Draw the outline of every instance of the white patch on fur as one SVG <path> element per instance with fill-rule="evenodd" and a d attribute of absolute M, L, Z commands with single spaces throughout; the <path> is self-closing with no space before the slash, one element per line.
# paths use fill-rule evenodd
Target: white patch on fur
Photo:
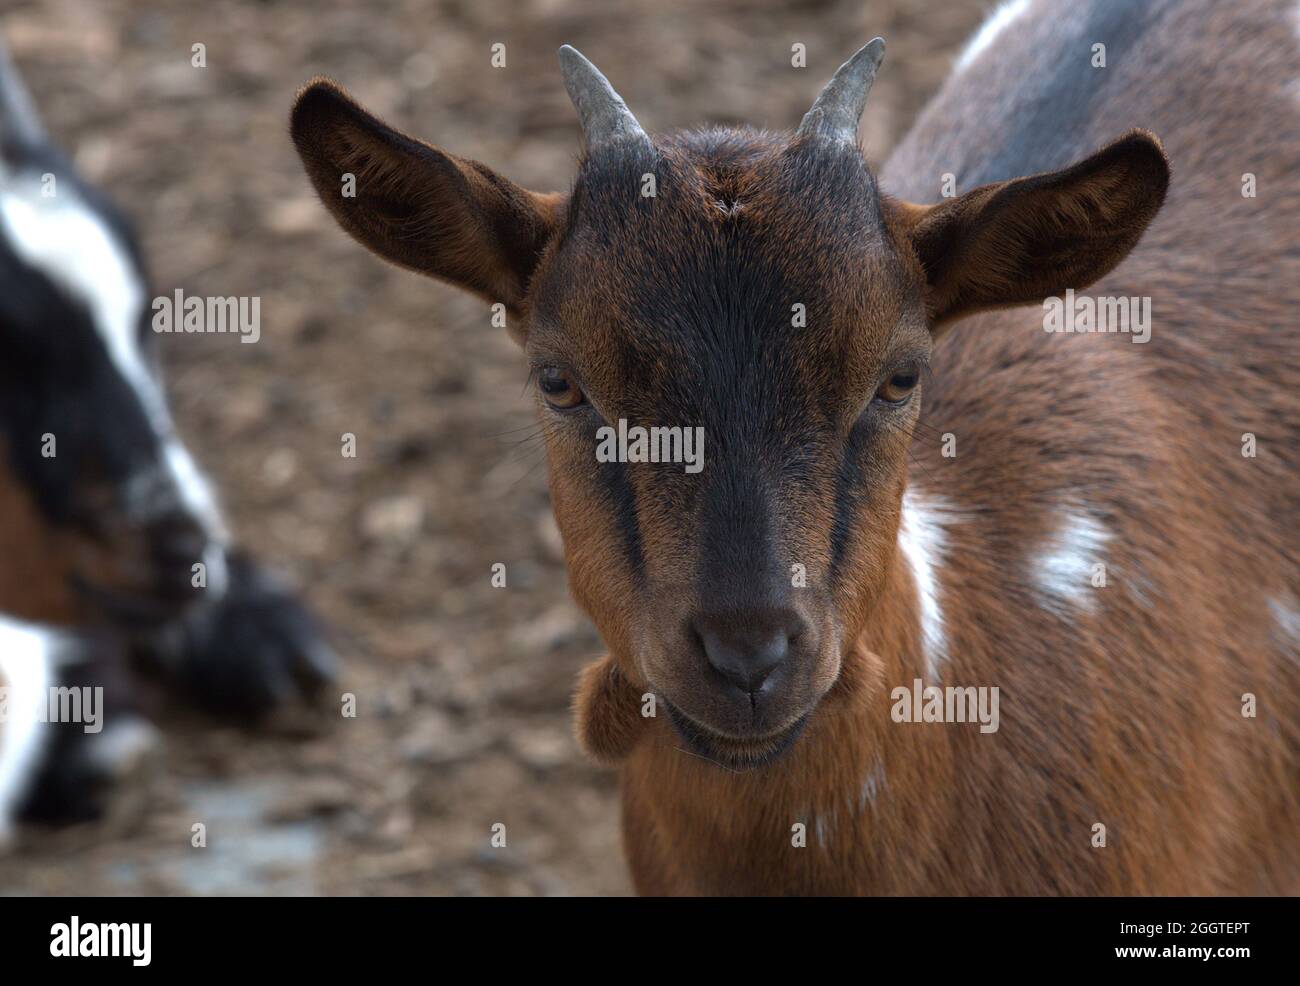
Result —
<path fill-rule="evenodd" d="M 47 697 L 58 647 L 58 634 L 41 627 L 16 621 L 0 614 L 0 687 L 5 688 L 3 707 L 5 714 L 0 723 L 0 848 L 11 838 L 14 814 L 40 761 L 40 752 L 47 735 L 39 719 L 39 711 Z"/>
<path fill-rule="evenodd" d="M 163 442 L 163 455 L 172 476 L 178 486 L 182 502 L 191 513 L 199 518 L 215 541 L 224 543 L 227 536 L 223 520 L 212 487 L 207 478 L 199 469 L 187 449 L 174 434 L 170 432 Z"/>
<path fill-rule="evenodd" d="M 1110 538 L 1110 533 L 1094 518 L 1081 510 L 1066 517 L 1059 529 L 1049 538 L 1041 553 L 1034 559 L 1031 571 L 1035 582 L 1046 597 L 1047 607 L 1061 614 L 1073 607 L 1092 613 L 1098 602 L 1096 593 L 1102 591 L 1092 585 L 1093 565 L 1103 561 L 1102 553 Z"/>
<path fill-rule="evenodd" d="M 145 287 L 125 247 L 94 209 L 80 199 L 68 181 L 60 184 L 55 197 L 42 196 L 40 178 L 33 174 L 0 173 L 0 218 L 9 243 L 25 263 L 40 270 L 72 297 L 86 306 L 115 367 L 136 394 L 158 438 L 161 458 L 184 506 L 204 525 L 213 541 L 223 543 L 227 536 L 212 488 L 175 435 L 163 390 L 143 359 L 138 337 L 139 323 L 146 304 Z M 157 488 L 151 483 L 140 484 L 154 498 L 142 507 L 155 506 Z"/>
<path fill-rule="evenodd" d="M 946 638 L 940 602 L 940 586 L 936 570 L 946 548 L 946 538 L 941 519 L 945 511 L 940 500 L 925 497 L 910 487 L 904 492 L 899 530 L 899 546 L 910 567 L 917 589 L 925 665 L 928 676 L 937 680 L 939 669 L 946 657 Z"/>
<path fill-rule="evenodd" d="M 996 38 L 1006 30 L 1011 23 L 1023 15 L 1028 9 L 1030 0 L 1009 0 L 995 9 L 964 48 L 955 65 L 955 71 L 960 72 L 966 68 L 985 51 L 991 47 Z"/>
<path fill-rule="evenodd" d="M 1269 609 L 1277 627 L 1280 640 L 1294 649 L 1300 647 L 1300 610 L 1293 604 L 1274 597 L 1268 601 Z"/>
<path fill-rule="evenodd" d="M 816 815 L 813 820 L 815 837 L 820 848 L 826 848 L 830 836 L 830 832 L 833 827 L 833 823 L 828 823 L 824 815 Z"/>
<path fill-rule="evenodd" d="M 868 805 L 874 806 L 876 800 L 885 783 L 885 777 L 884 764 L 880 759 L 876 759 L 864 782 L 859 796 L 858 807 L 859 814 L 865 810 Z"/>
<path fill-rule="evenodd" d="M 102 776 L 122 779 L 134 773 L 145 760 L 161 748 L 162 739 L 158 729 L 141 717 L 135 715 L 117 716 L 88 747 L 85 753 L 92 768 Z"/>

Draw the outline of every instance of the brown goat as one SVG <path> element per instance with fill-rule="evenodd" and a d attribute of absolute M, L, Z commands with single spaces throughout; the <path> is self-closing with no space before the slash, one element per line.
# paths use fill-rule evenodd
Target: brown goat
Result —
<path fill-rule="evenodd" d="M 583 746 L 622 771 L 626 850 L 640 893 L 1127 894 L 1293 893 L 1300 889 L 1300 612 L 1294 455 L 1300 435 L 1293 315 L 1300 300 L 1296 22 L 1295 1 L 1018 2 L 999 11 L 875 181 L 854 135 L 884 45 L 874 41 L 841 68 L 792 137 L 728 128 L 649 138 L 605 79 L 571 48 L 560 54 L 588 144 L 571 194 L 542 196 L 385 126 L 325 79 L 309 84 L 293 109 L 292 136 L 322 200 L 347 231 L 382 257 L 504 303 L 536 373 L 555 513 L 565 540 L 571 586 L 611 649 L 580 681 L 575 708 Z M 627 455 L 605 462 L 598 449 L 614 427 L 701 428 L 708 445 L 701 472 Z M 1114 315 L 1126 299 L 1150 299 L 1149 334 L 1053 330 L 1043 308 L 1010 310 L 1092 287 L 1086 303 Z"/>

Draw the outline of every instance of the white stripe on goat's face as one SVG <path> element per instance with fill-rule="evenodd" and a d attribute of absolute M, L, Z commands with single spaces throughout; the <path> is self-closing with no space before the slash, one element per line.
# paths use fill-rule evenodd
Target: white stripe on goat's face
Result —
<path fill-rule="evenodd" d="M 41 408 L 22 439 L 30 445 L 33 431 L 54 434 L 59 455 L 94 457 L 94 471 L 114 486 L 123 524 L 141 529 L 167 518 L 187 518 L 210 544 L 200 553 L 208 571 L 208 590 L 218 595 L 225 586 L 225 530 L 211 487 L 177 437 L 153 363 L 147 352 L 147 284 L 123 228 L 73 178 L 59 175 L 56 195 L 44 196 L 39 168 L 6 171 L 0 164 L 0 263 L 24 269 L 9 274 L 9 283 L 31 294 L 27 308 L 9 328 L 26 336 L 21 341 L 4 339 L 6 312 L 0 307 L 0 341 L 32 362 L 30 386 L 38 388 L 46 405 L 76 402 L 79 418 L 62 435 L 54 422 L 70 420 L 69 408 Z M 44 507 L 62 498 L 75 499 L 76 490 L 50 491 L 49 486 L 83 482 L 75 461 L 68 470 L 49 469 L 32 497 Z M 29 458 L 33 473 L 42 465 Z"/>
<path fill-rule="evenodd" d="M 166 419 L 166 409 L 156 383 L 144 362 L 139 345 L 139 327 L 145 304 L 145 287 L 127 251 L 96 213 L 65 184 L 54 197 L 42 197 L 39 178 L 30 174 L 13 176 L 0 190 L 0 214 L 8 240 L 20 259 L 45 274 L 72 298 L 86 305 L 115 366 L 135 391 L 153 422 Z"/>

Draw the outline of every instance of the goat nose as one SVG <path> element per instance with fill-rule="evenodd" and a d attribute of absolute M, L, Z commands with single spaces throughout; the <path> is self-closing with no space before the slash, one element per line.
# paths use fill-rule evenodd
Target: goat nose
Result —
<path fill-rule="evenodd" d="M 145 529 L 145 534 L 151 555 L 157 562 L 167 565 L 178 565 L 188 569 L 192 564 L 201 560 L 209 542 L 208 533 L 196 518 L 183 511 L 176 510 L 167 512 L 149 521 Z"/>
<path fill-rule="evenodd" d="M 693 622 L 693 628 L 702 644 L 707 661 L 720 676 L 740 690 L 750 694 L 757 692 L 786 658 L 790 650 L 791 641 L 797 632 L 796 622 L 780 611 L 741 617 L 731 614 L 724 616 L 700 615 Z"/>

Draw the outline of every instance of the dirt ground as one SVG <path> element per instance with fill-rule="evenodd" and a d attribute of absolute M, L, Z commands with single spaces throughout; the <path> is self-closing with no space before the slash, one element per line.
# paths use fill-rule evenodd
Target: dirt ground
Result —
<path fill-rule="evenodd" d="M 606 72 L 648 130 L 665 130 L 707 122 L 747 121 L 775 129 L 793 127 L 837 64 L 877 33 L 890 44 L 861 129 L 869 157 L 879 162 L 947 73 L 956 50 L 991 4 L 985 0 L 717 0 L 579 4 L 554 0 L 159 2 L 152 0 L 2 0 L 0 27 L 55 137 L 137 223 L 153 268 L 155 293 L 261 297 L 262 340 L 242 346 L 236 336 L 164 336 L 168 387 L 189 445 L 217 480 L 239 540 L 287 573 L 334 629 L 345 664 L 338 691 L 355 693 L 359 715 L 345 720 L 336 704 L 249 732 L 172 708 L 160 711 L 165 746 L 155 767 L 124 787 L 107 820 L 58 832 L 27 833 L 16 854 L 0 860 L 0 894 L 622 894 L 631 890 L 620 853 L 617 778 L 583 760 L 572 737 L 567 703 L 576 670 L 601 652 L 597 634 L 566 594 L 558 534 L 550 517 L 542 450 L 533 434 L 523 359 L 482 303 L 373 259 L 338 230 L 312 194 L 285 133 L 294 90 L 316 73 L 331 75 L 387 120 L 541 191 L 568 186 L 580 135 L 554 59 L 560 43 L 574 43 Z M 208 848 L 190 848 L 191 824 L 207 825 Z M 806 44 L 808 69 L 790 67 L 791 44 Z M 357 435 L 358 458 L 340 456 L 342 433 Z M 490 569 L 506 563 L 508 588 L 491 588 Z M 490 848 L 493 824 L 506 825 L 507 848 Z M 506 68 L 490 66 L 491 45 L 506 44 Z M 207 68 L 191 67 L 193 44 L 206 45 Z"/>

